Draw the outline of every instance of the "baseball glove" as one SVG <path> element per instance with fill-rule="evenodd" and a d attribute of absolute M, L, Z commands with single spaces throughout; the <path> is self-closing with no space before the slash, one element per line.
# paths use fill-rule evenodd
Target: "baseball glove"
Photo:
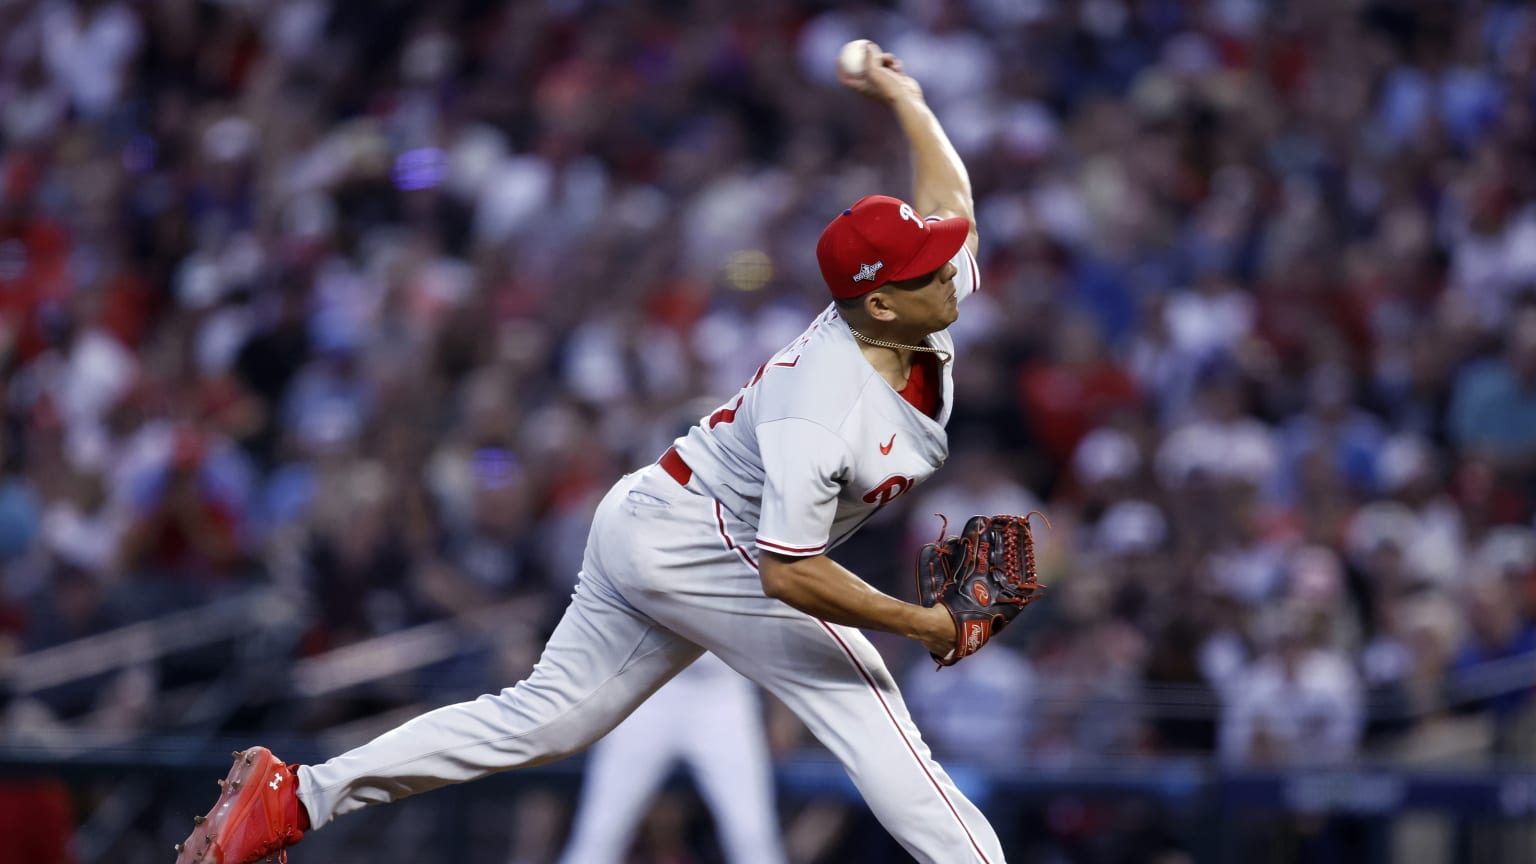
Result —
<path fill-rule="evenodd" d="M 1039 597 L 1046 587 L 1037 582 L 1033 539 L 1029 519 L 1039 513 L 1023 515 L 974 516 L 968 520 L 959 536 L 944 537 L 947 519 L 938 541 L 923 546 L 918 555 L 918 589 L 922 606 L 943 604 L 956 623 L 956 646 L 947 656 L 933 658 L 942 666 L 949 666 L 977 651 L 1016 617 L 1024 607 Z"/>

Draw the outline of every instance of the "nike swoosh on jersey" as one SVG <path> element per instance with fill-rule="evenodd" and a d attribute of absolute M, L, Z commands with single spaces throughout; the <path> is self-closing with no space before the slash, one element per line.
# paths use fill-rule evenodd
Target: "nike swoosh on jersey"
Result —
<path fill-rule="evenodd" d="M 890 439 L 887 443 L 878 445 L 882 455 L 888 455 L 891 451 L 896 435 L 894 432 Z"/>

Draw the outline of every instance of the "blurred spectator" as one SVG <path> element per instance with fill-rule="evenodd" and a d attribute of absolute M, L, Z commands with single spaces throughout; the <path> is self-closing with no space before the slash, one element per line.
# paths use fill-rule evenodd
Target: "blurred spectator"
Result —
<path fill-rule="evenodd" d="M 1053 464 L 1064 465 L 1083 436 L 1119 408 L 1134 404 L 1138 394 L 1134 380 L 1108 353 L 1095 324 L 1087 316 L 1068 316 L 1060 325 L 1053 337 L 1050 360 L 1024 367 L 1017 378 L 1019 398 L 1032 425 L 1033 435 Z"/>
<path fill-rule="evenodd" d="M 54 79 L 65 87 L 75 110 L 88 117 L 100 117 L 118 106 L 118 100 L 128 83 L 125 72 L 142 39 L 137 10 L 126 3 L 102 0 L 50 0 L 41 4 L 38 36 L 44 58 Z"/>
<path fill-rule="evenodd" d="M 6 832 L 7 842 L 0 849 L 0 864 L 73 864 L 77 859 L 74 853 L 75 818 L 68 788 L 60 780 L 8 780 L 0 784 L 0 829 Z"/>
<path fill-rule="evenodd" d="M 1372 725 L 1383 734 L 1396 733 L 1401 744 L 1396 753 L 1417 758 L 1434 758 L 1440 755 L 1436 727 L 1445 723 L 1451 708 L 1445 681 L 1455 659 L 1463 623 L 1454 603 L 1437 594 L 1395 596 L 1381 601 L 1373 628 L 1374 635 L 1361 654 L 1361 675 L 1375 711 Z"/>
<path fill-rule="evenodd" d="M 1466 453 L 1486 459 L 1496 469 L 1529 479 L 1536 470 L 1536 309 L 1527 309 L 1514 317 L 1508 325 L 1504 357 L 1474 364 L 1457 379 L 1450 409 L 1450 428 L 1456 444 Z"/>
<path fill-rule="evenodd" d="M 4 864 L 74 864 L 78 859 L 75 848 L 76 808 L 68 786 L 60 779 L 42 776 L 8 778 L 0 782 L 0 829 L 6 832 L 7 841 L 0 845 L 0 861 Z M 0 680 L 0 739 L 13 745 L 25 742 L 34 743 L 46 733 L 50 720 L 38 716 L 39 710 L 34 701 L 17 698 L 8 680 Z"/>
<path fill-rule="evenodd" d="M 423 617 L 411 583 L 417 567 L 398 513 L 390 510 L 389 487 L 378 464 L 354 464 L 321 473 L 317 479 L 324 490 L 315 503 L 315 522 L 304 549 L 308 585 L 317 605 L 318 626 L 307 641 L 308 650 L 321 651 L 392 632 Z"/>
<path fill-rule="evenodd" d="M 1497 661 L 1536 656 L 1536 627 L 1526 618 L 1501 574 L 1492 574 L 1473 582 L 1466 596 L 1469 631 L 1456 654 L 1450 684 L 1458 701 L 1476 700 L 1477 704 L 1485 704 L 1499 722 L 1508 724 L 1529 701 L 1536 688 L 1528 679 L 1510 675 L 1506 670 L 1509 665 Z"/>
<path fill-rule="evenodd" d="M 973 667 L 961 663 L 951 669 L 959 675 L 934 675 L 935 664 L 928 658 L 917 661 L 905 675 L 902 690 L 913 707 L 913 717 L 938 758 L 948 759 L 955 764 L 987 764 L 1005 771 L 1027 770 L 1030 749 L 1022 744 L 1034 740 L 1037 733 L 1035 718 L 1041 693 L 1032 664 L 1022 652 L 1000 645 L 1004 649 Z M 1019 745 L 999 748 L 999 741 Z M 975 708 L 985 705 L 987 710 L 979 713 Z"/>
<path fill-rule="evenodd" d="M 1289 499 L 1299 492 L 1293 487 L 1302 472 L 1301 463 L 1310 458 L 1319 460 L 1331 475 L 1341 479 L 1348 490 L 1360 496 L 1368 496 L 1377 492 L 1376 457 L 1384 438 L 1379 422 L 1368 413 L 1356 407 L 1351 377 L 1347 370 L 1334 366 L 1321 366 L 1313 370 L 1308 384 L 1307 411 L 1290 419 L 1282 435 L 1282 459 L 1276 479 L 1280 481 L 1283 496 Z"/>
<path fill-rule="evenodd" d="M 13 562 L 25 554 L 31 547 L 38 533 L 43 515 L 41 511 L 43 503 L 38 500 L 32 483 L 27 482 L 27 478 L 15 471 L 15 456 L 10 435 L 0 432 L 0 485 L 0 561 Z"/>
<path fill-rule="evenodd" d="M 1176 489 L 1193 479 L 1220 485 L 1238 483 L 1265 490 L 1277 476 L 1280 455 L 1276 432 L 1246 411 L 1242 382 L 1230 369 L 1213 367 L 1203 377 L 1196 394 L 1196 412 L 1187 422 L 1169 431 L 1163 439 L 1155 457 L 1158 478 L 1164 487 Z"/>
<path fill-rule="evenodd" d="M 1360 508 L 1352 518 L 1346 537 L 1346 552 L 1358 562 L 1379 557 L 1379 553 L 1398 554 L 1405 582 L 1427 581 L 1449 590 L 1456 589 L 1463 575 L 1458 566 L 1465 556 L 1462 510 L 1448 492 L 1440 457 L 1426 441 L 1413 435 L 1397 435 L 1385 442 L 1378 454 L 1377 473 L 1390 500 L 1373 501 Z M 1388 584 L 1405 584 L 1398 580 L 1380 583 L 1377 590 L 1386 590 Z"/>
<path fill-rule="evenodd" d="M 97 576 L 74 567 L 61 566 L 51 569 L 48 591 L 38 594 L 26 612 L 27 630 L 22 646 L 24 651 L 41 650 L 102 633 L 121 623 L 121 615 L 111 607 L 106 587 Z M 114 700 L 113 686 L 118 677 L 111 672 L 99 672 L 89 676 L 79 676 L 37 695 L 35 704 L 46 709 L 50 717 L 88 727 L 94 725 L 89 719 L 93 714 L 100 719 L 106 717 Z"/>
<path fill-rule="evenodd" d="M 1036 672 L 1038 733 L 1034 745 L 1035 758 L 1043 765 L 1065 767 L 1098 762 L 1117 754 L 1141 753 L 1145 739 L 1140 670 L 1146 661 L 1147 641 L 1130 623 L 1115 615 L 1114 585 L 1100 572 L 1089 570 L 1075 575 L 1070 581 L 1053 586 L 1054 604 L 1064 624 L 1041 634 L 1034 642 L 1031 654 Z"/>
<path fill-rule="evenodd" d="M 1041 502 L 1027 487 L 1013 479 L 1006 470 L 999 470 L 1004 463 L 1002 454 L 978 441 L 957 450 L 947 470 L 919 493 L 911 508 L 907 532 L 912 550 L 939 537 L 940 528 L 946 526 L 948 534 L 958 533 L 968 518 L 980 514 L 1027 513 L 1041 509 Z M 1050 541 L 1041 535 L 1042 546 Z"/>
<path fill-rule="evenodd" d="M 1280 606 L 1264 619 L 1268 646 L 1225 697 L 1219 747 L 1223 760 L 1234 764 L 1271 766 L 1340 764 L 1354 757 L 1361 738 L 1364 704 L 1359 682 L 1343 653 L 1319 646 L 1298 609 Z"/>
<path fill-rule="evenodd" d="M 129 493 L 135 512 L 121 542 L 119 553 L 122 566 L 133 575 L 159 580 L 175 580 L 184 590 L 230 578 L 245 560 L 243 467 L 236 452 L 229 445 L 215 441 L 193 428 L 185 427 L 168 433 L 160 457 L 131 482 Z"/>
<path fill-rule="evenodd" d="M 105 474 L 99 461 L 105 458 L 104 453 L 75 453 L 68 490 L 43 513 L 42 525 L 44 545 L 56 560 L 92 573 L 99 578 L 114 579 L 118 574 L 117 552 L 123 528 L 121 516 L 110 505 Z"/>

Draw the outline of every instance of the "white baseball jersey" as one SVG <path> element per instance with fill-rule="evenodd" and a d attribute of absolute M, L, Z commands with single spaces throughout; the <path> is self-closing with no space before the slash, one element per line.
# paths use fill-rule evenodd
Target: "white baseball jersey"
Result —
<path fill-rule="evenodd" d="M 845 539 L 880 508 L 927 478 L 948 458 L 945 426 L 952 410 L 952 363 L 940 364 L 942 398 L 937 417 L 929 417 L 904 399 L 861 355 L 859 345 L 833 303 L 802 334 L 763 365 L 742 390 L 676 442 L 676 450 L 705 488 L 725 509 L 756 532 L 754 537 L 735 537 L 736 542 L 792 557 L 822 554 Z M 979 268 L 965 246 L 951 261 L 959 269 L 954 280 L 959 301 L 980 289 Z M 953 354 L 954 344 L 947 330 L 929 335 L 927 344 Z"/>

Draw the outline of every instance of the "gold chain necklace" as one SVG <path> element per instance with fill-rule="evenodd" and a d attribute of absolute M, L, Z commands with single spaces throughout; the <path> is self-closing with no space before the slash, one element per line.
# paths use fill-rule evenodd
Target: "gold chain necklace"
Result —
<path fill-rule="evenodd" d="M 942 363 L 947 363 L 951 361 L 953 355 L 947 351 L 926 345 L 910 345 L 885 341 L 866 336 L 854 328 L 851 324 L 847 324 L 849 330 L 856 339 L 867 344 L 899 351 L 904 350 L 922 351 L 940 355 Z"/>

